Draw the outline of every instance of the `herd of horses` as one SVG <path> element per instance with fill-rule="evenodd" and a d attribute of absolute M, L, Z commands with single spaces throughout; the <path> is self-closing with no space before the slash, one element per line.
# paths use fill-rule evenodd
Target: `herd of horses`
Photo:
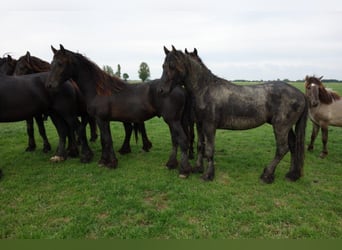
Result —
<path fill-rule="evenodd" d="M 52 47 L 53 59 L 51 64 L 33 56 L 28 53 L 17 60 L 8 55 L 0 60 L 0 122 L 9 122 L 26 121 L 28 138 L 27 152 L 36 149 L 33 124 L 35 119 L 43 140 L 43 151 L 47 152 L 51 150 L 43 122 L 49 117 L 56 128 L 59 140 L 55 154 L 50 160 L 55 162 L 62 161 L 69 157 L 80 157 L 81 162 L 90 162 L 94 155 L 88 143 L 86 127 L 89 123 L 91 137 L 89 141 L 95 141 L 98 136 L 97 127 L 99 128 L 102 151 L 99 164 L 109 168 L 116 168 L 118 164 L 114 149 L 110 127 L 110 121 L 118 121 L 123 123 L 125 131 L 125 139 L 119 151 L 122 155 L 131 152 L 130 141 L 133 130 L 137 139 L 139 131 L 142 137 L 143 150 L 148 151 L 153 146 L 146 133 L 144 122 L 156 116 L 162 117 L 169 127 L 172 146 L 166 165 L 170 170 L 179 167 L 179 176 L 184 179 L 192 173 L 202 173 L 202 180 L 213 180 L 215 175 L 214 157 L 216 129 L 243 130 L 254 128 L 267 123 L 272 125 L 276 143 L 275 156 L 261 174 L 260 179 L 266 183 L 273 183 L 276 166 L 289 151 L 291 153 L 291 162 L 286 178 L 291 181 L 297 181 L 303 174 L 306 124 L 308 115 L 314 125 L 308 150 L 312 150 L 320 127 L 322 131 L 323 150 L 320 155 L 323 159 L 327 154 L 328 125 L 342 126 L 342 118 L 341 114 L 342 100 L 338 94 L 324 87 L 322 79 L 313 76 L 305 78 L 305 93 L 285 82 L 276 81 L 253 85 L 236 85 L 213 74 L 199 57 L 196 49 L 192 52 L 164 48 L 165 56 L 161 78 L 146 83 L 130 84 L 105 72 L 93 62 L 81 54 L 67 50 L 61 44 L 59 50 Z M 194 126 L 197 131 L 197 157 L 195 166 L 191 166 L 189 159 L 194 158 L 193 146 L 194 142 Z M 176 160 L 179 147 L 181 152 L 180 163 Z M 207 167 L 203 166 L 206 158 Z M 13 93 L 18 97 L 13 99 Z"/>

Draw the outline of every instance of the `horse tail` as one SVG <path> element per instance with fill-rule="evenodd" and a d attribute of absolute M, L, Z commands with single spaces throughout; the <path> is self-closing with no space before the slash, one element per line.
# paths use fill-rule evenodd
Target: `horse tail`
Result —
<path fill-rule="evenodd" d="M 297 168 L 299 174 L 298 178 L 304 175 L 304 171 L 303 169 L 304 165 L 305 151 L 305 133 L 308 115 L 308 103 L 305 97 L 305 106 L 303 111 L 301 115 L 296 124 L 295 129 L 296 138 L 295 145 L 295 164 Z"/>
<path fill-rule="evenodd" d="M 141 128 L 139 123 L 133 123 L 133 127 L 136 144 L 138 141 L 138 135 L 139 131 L 141 134 Z"/>

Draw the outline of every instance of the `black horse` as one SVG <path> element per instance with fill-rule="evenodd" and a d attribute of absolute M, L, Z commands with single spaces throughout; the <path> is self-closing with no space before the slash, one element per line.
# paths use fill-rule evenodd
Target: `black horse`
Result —
<path fill-rule="evenodd" d="M 305 132 L 308 110 L 308 105 L 304 94 L 294 87 L 283 82 L 269 82 L 262 84 L 247 86 L 236 85 L 214 75 L 203 63 L 197 54 L 197 49 L 191 56 L 178 51 L 172 45 L 172 52 L 164 47 L 166 57 L 163 66 L 162 80 L 164 84 L 159 91 L 167 93 L 177 86 L 184 85 L 194 98 L 196 120 L 198 129 L 199 145 L 196 168 L 203 173 L 203 157 L 206 156 L 208 161 L 208 169 L 202 177 L 205 180 L 213 180 L 215 172 L 214 167 L 214 146 L 216 129 L 244 130 L 254 128 L 266 123 L 272 124 L 276 142 L 276 153 L 274 158 L 261 176 L 262 180 L 267 183 L 273 182 L 275 169 L 279 162 L 290 149 L 291 155 L 291 167 L 286 176 L 289 180 L 295 181 L 302 176 L 304 161 L 304 151 Z"/>
<path fill-rule="evenodd" d="M 25 56 L 20 57 L 17 62 L 14 72 L 15 75 L 20 75 L 36 73 L 49 71 L 51 67 L 49 63 L 38 58 L 34 56 L 31 56 L 28 51 Z M 145 127 L 144 123 L 139 124 L 129 123 L 124 123 L 125 133 L 125 138 L 122 146 L 119 151 L 122 154 L 126 154 L 131 152 L 130 141 L 132 133 L 134 130 L 136 141 L 138 137 L 137 138 L 138 131 L 142 136 L 143 150 L 147 152 L 152 146 L 152 144 L 148 138 Z M 96 120 L 90 116 L 89 120 L 90 130 L 90 141 L 95 141 L 97 137 Z"/>
<path fill-rule="evenodd" d="M 191 167 L 188 160 L 188 149 L 189 147 L 187 135 L 182 124 L 182 119 L 188 117 L 184 112 L 186 103 L 185 92 L 183 88 L 176 88 L 168 95 L 164 97 L 158 94 L 158 87 L 161 84 L 159 79 L 149 83 L 133 84 L 128 84 L 118 78 L 108 75 L 95 64 L 80 54 L 65 49 L 61 44 L 59 51 L 51 47 L 54 54 L 51 71 L 47 83 L 47 87 L 54 88 L 60 86 L 68 79 L 72 79 L 78 84 L 86 99 L 89 114 L 95 117 L 100 128 L 102 149 L 102 155 L 99 163 L 110 168 L 117 168 L 117 160 L 113 148 L 111 133 L 109 125 L 109 121 L 134 122 L 143 122 L 155 116 L 162 116 L 170 128 L 173 147 L 170 157 L 166 165 L 170 168 L 175 168 L 177 164 L 176 154 L 178 145 L 180 146 L 181 150 L 180 177 L 186 177 L 191 171 Z"/>

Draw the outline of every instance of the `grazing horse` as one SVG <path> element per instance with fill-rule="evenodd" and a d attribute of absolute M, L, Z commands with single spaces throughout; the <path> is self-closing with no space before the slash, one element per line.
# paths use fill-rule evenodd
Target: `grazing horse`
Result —
<path fill-rule="evenodd" d="M 185 92 L 183 88 L 176 88 L 168 95 L 164 97 L 159 95 L 158 91 L 160 84 L 160 80 L 155 80 L 149 83 L 129 84 L 118 78 L 109 75 L 102 70 L 95 64 L 82 55 L 65 49 L 60 44 L 60 50 L 56 50 L 51 46 L 54 55 L 52 63 L 52 68 L 47 82 L 47 86 L 53 88 L 62 85 L 66 79 L 72 79 L 78 84 L 86 99 L 89 114 L 95 117 L 99 126 L 101 135 L 102 153 L 99 164 L 111 168 L 116 168 L 118 163 L 114 151 L 109 123 L 110 121 L 133 122 L 143 122 L 155 116 L 162 116 L 165 122 L 169 125 L 173 147 L 167 165 L 168 168 L 174 168 L 178 165 L 176 157 L 178 144 L 181 149 L 181 161 L 179 171 L 181 177 L 187 177 L 191 171 L 191 167 L 188 160 L 188 140 L 187 135 L 182 124 L 182 118 L 187 117 L 184 113 L 186 103 Z"/>
<path fill-rule="evenodd" d="M 164 84 L 159 91 L 167 93 L 178 85 L 184 85 L 194 99 L 195 116 L 198 129 L 198 156 L 195 167 L 201 172 L 204 170 L 202 158 L 206 157 L 208 161 L 208 167 L 202 178 L 206 180 L 213 180 L 215 174 L 214 163 L 214 149 L 216 129 L 244 130 L 257 127 L 267 123 L 272 124 L 276 142 L 276 152 L 274 158 L 263 172 L 260 178 L 267 183 L 273 183 L 275 168 L 289 150 L 291 154 L 291 165 L 290 170 L 286 175 L 287 179 L 294 181 L 300 178 L 303 173 L 305 132 L 308 109 L 305 95 L 294 87 L 283 82 L 269 82 L 262 84 L 246 86 L 237 85 L 216 76 L 205 66 L 197 54 L 197 49 L 192 56 L 176 50 L 172 45 L 172 52 L 163 47 L 166 55 L 163 67 L 162 81 Z"/>
<path fill-rule="evenodd" d="M 322 132 L 322 138 L 323 148 L 320 154 L 320 158 L 325 158 L 328 154 L 327 144 L 328 140 L 328 125 L 342 127 L 342 98 L 335 92 L 326 88 L 321 81 L 322 77 L 318 78 L 314 76 L 306 76 L 305 81 L 305 92 L 307 97 L 309 101 L 309 116 L 312 122 L 313 126 L 310 143 L 308 147 L 308 151 L 312 151 L 314 147 L 314 142 L 318 134 L 320 127 Z"/>

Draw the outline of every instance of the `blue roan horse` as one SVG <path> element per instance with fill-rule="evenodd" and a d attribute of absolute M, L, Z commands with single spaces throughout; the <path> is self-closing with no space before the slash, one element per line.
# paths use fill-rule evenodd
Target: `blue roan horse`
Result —
<path fill-rule="evenodd" d="M 254 128 L 266 123 L 272 124 L 276 142 L 276 150 L 275 157 L 261 175 L 261 179 L 267 183 L 273 183 L 275 168 L 287 152 L 291 151 L 291 165 L 290 170 L 285 176 L 293 182 L 302 176 L 304 160 L 304 143 L 308 109 L 308 105 L 304 94 L 294 87 L 283 82 L 268 82 L 263 84 L 247 86 L 236 85 L 214 75 L 202 62 L 198 56 L 196 50 L 190 55 L 177 50 L 173 47 L 171 51 L 164 47 L 166 57 L 163 66 L 162 80 L 164 84 L 159 91 L 167 93 L 178 85 L 184 85 L 186 89 L 193 97 L 195 101 L 195 113 L 199 139 L 198 156 L 196 167 L 200 171 L 204 171 L 202 158 L 206 157 L 208 161 L 208 167 L 206 173 L 201 177 L 205 180 L 214 180 L 214 146 L 216 129 L 244 130 Z"/>
<path fill-rule="evenodd" d="M 151 83 L 128 84 L 118 78 L 108 75 L 95 64 L 80 54 L 65 49 L 61 44 L 59 50 L 52 48 L 54 55 L 50 74 L 46 85 L 51 88 L 57 87 L 64 84 L 65 80 L 72 79 L 77 83 L 85 98 L 88 109 L 88 113 L 96 118 L 101 133 L 102 155 L 99 163 L 110 168 L 117 168 L 117 160 L 113 148 L 111 133 L 109 125 L 109 121 L 134 122 L 139 123 L 149 119 L 155 116 L 162 116 L 166 123 L 169 125 L 173 147 L 170 157 L 166 165 L 170 168 L 177 167 L 176 152 L 179 144 L 181 151 L 181 160 L 179 172 L 181 177 L 187 176 L 191 171 L 191 167 L 188 160 L 188 151 L 189 145 L 186 128 L 186 119 L 189 116 L 184 113 L 188 110 L 186 107 L 186 95 L 185 90 L 181 87 L 174 88 L 174 90 L 164 97 L 158 93 L 159 86 L 161 85 L 160 80 L 156 80 Z"/>

